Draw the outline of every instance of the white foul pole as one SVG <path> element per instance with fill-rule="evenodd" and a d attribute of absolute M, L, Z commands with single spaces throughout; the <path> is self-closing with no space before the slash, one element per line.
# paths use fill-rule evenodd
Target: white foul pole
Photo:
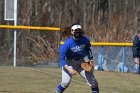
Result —
<path fill-rule="evenodd" d="M 15 29 L 14 34 L 14 59 L 13 57 L 14 64 L 13 62 L 14 66 L 15 68 L 16 66 L 16 45 L 17 41 L 16 43 L 17 34 Z M 14 26 L 17 26 L 17 0 L 14 0 Z"/>

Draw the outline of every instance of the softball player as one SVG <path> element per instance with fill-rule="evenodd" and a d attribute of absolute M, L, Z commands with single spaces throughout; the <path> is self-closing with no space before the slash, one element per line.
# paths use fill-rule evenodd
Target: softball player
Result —
<path fill-rule="evenodd" d="M 133 47 L 132 48 L 133 52 L 134 62 L 135 64 L 139 64 L 140 52 L 140 34 L 136 34 L 138 35 L 135 35 L 133 42 Z M 140 32 L 140 31 L 139 30 L 139 32 Z"/>
<path fill-rule="evenodd" d="M 87 37 L 83 36 L 83 33 L 81 25 L 77 24 L 73 24 L 71 27 L 71 32 L 72 36 L 68 38 L 64 44 L 60 47 L 60 66 L 62 70 L 62 81 L 58 86 L 55 93 L 63 93 L 64 91 L 69 85 L 71 81 L 73 74 L 74 76 L 77 72 L 78 73 L 84 78 L 87 83 L 91 88 L 91 93 L 99 93 L 98 83 L 94 76 L 92 72 L 88 72 L 84 70 L 81 66 L 81 63 L 84 59 L 84 61 L 88 61 L 93 58 L 91 50 L 91 45 L 89 39 Z"/>
<path fill-rule="evenodd" d="M 134 38 L 133 43 L 132 49 L 133 51 L 133 56 L 135 65 L 137 65 L 138 66 L 139 64 L 138 74 L 140 74 L 140 29 L 138 29 L 137 33 Z"/>

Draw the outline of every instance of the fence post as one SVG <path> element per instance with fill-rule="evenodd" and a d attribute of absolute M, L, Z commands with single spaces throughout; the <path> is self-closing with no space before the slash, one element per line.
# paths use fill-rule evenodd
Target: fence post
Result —
<path fill-rule="evenodd" d="M 123 47 L 123 51 L 122 58 L 123 68 L 123 72 L 124 72 L 125 60 L 125 47 Z"/>
<path fill-rule="evenodd" d="M 102 69 L 102 63 L 103 59 L 102 58 L 103 46 L 100 47 L 100 51 L 99 58 L 100 56 L 99 61 L 99 65 L 98 70 L 101 71 L 102 71 L 103 67 Z"/>

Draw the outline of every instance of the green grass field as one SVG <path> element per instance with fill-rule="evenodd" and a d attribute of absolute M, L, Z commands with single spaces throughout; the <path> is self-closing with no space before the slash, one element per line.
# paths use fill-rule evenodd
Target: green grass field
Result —
<path fill-rule="evenodd" d="M 0 93 L 54 93 L 55 90 L 57 85 L 61 82 L 61 72 L 59 68 L 38 68 L 20 67 L 10 67 L 0 66 Z M 98 71 L 94 72 L 95 76 L 97 79 L 99 83 L 100 93 L 140 93 L 140 75 L 138 75 L 130 73 L 125 73 L 111 72 Z M 90 88 L 88 87 L 83 79 L 80 75 L 75 75 L 73 78 L 71 83 L 69 87 L 64 93 L 90 93 Z"/>

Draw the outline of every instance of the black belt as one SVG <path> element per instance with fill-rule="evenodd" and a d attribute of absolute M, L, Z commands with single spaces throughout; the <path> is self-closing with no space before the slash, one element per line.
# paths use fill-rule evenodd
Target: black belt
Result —
<path fill-rule="evenodd" d="M 69 60 L 76 60 L 77 61 L 82 59 L 76 59 L 66 58 Z"/>

